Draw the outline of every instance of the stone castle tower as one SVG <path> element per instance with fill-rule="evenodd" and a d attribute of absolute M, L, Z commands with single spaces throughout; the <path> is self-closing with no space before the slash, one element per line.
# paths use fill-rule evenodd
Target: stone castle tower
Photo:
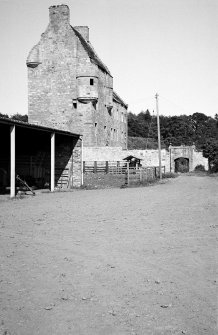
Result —
<path fill-rule="evenodd" d="M 41 36 L 39 43 L 33 47 L 29 54 L 27 59 L 28 77 L 28 106 L 29 122 L 66 130 L 76 133 L 83 134 L 84 146 L 120 146 L 125 149 L 127 145 L 127 106 L 123 101 L 113 90 L 113 78 L 108 69 L 97 55 L 89 40 L 89 28 L 85 26 L 73 27 L 70 24 L 70 15 L 68 5 L 60 5 L 49 7 L 49 24 L 46 30 Z"/>

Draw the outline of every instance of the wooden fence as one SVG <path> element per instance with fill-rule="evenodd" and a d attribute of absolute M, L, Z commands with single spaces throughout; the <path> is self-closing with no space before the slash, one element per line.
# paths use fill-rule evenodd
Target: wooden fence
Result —
<path fill-rule="evenodd" d="M 125 184 L 128 185 L 142 183 L 142 184 L 153 180 L 159 177 L 159 167 L 153 166 L 155 167 L 129 167 L 129 162 L 119 161 L 114 162 L 110 161 L 106 161 L 102 162 L 102 161 L 89 162 L 85 161 L 87 162 L 83 162 L 83 172 L 86 173 L 88 172 L 93 173 L 104 173 L 118 175 L 118 174 L 123 175 L 125 175 Z M 162 166 L 162 173 L 165 173 L 165 166 Z"/>
<path fill-rule="evenodd" d="M 157 178 L 157 172 L 156 167 L 144 167 L 146 168 L 141 168 L 137 169 L 131 168 L 127 169 L 127 171 L 125 177 L 125 184 L 127 185 L 142 184 L 153 181 L 154 180 Z"/>
<path fill-rule="evenodd" d="M 85 173 L 89 172 L 96 173 L 104 173 L 121 174 L 125 174 L 128 167 L 128 163 L 123 161 L 84 161 L 83 164 L 83 172 Z"/>

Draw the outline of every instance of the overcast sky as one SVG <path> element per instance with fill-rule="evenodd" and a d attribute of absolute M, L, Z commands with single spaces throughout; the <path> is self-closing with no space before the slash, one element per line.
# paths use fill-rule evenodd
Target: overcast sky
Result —
<path fill-rule="evenodd" d="M 87 25 L 90 29 L 90 40 L 100 58 L 108 67 L 114 78 L 114 89 L 129 106 L 129 111 L 136 113 L 148 109 L 152 112 L 155 108 L 155 93 L 159 93 L 159 106 L 160 114 L 169 115 L 191 114 L 198 112 L 213 116 L 218 112 L 217 104 L 218 80 L 218 0 L 68 0 L 64 1 L 48 0 L 0 0 L 0 113 L 15 114 L 27 114 L 27 79 L 26 58 L 31 48 L 37 43 L 48 24 L 48 6 L 64 3 L 70 7 L 71 17 L 71 25 Z"/>

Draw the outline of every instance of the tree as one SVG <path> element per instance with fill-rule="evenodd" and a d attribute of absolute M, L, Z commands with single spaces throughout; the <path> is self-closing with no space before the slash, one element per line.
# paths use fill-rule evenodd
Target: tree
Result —
<path fill-rule="evenodd" d="M 24 122 L 28 122 L 28 115 L 22 115 L 17 113 L 17 114 L 12 115 L 11 118 L 11 119 Z"/>
<path fill-rule="evenodd" d="M 10 117 L 6 114 L 4 114 L 0 113 L 0 117 L 8 118 Z"/>
<path fill-rule="evenodd" d="M 204 144 L 203 149 L 203 156 L 206 158 L 208 158 L 209 171 L 212 172 L 218 172 L 218 140 L 216 139 L 210 139 Z"/>

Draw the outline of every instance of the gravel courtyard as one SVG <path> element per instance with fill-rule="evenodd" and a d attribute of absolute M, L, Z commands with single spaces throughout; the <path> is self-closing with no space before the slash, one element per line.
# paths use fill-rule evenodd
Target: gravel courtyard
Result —
<path fill-rule="evenodd" d="M 218 178 L 185 175 L 153 186 L 123 189 L 84 190 L 66 193 L 44 193 L 18 200 L 0 201 L 0 335 L 121 335 L 125 334 L 150 335 L 169 334 L 213 335 L 217 334 L 217 283 L 216 268 L 218 213 Z"/>

